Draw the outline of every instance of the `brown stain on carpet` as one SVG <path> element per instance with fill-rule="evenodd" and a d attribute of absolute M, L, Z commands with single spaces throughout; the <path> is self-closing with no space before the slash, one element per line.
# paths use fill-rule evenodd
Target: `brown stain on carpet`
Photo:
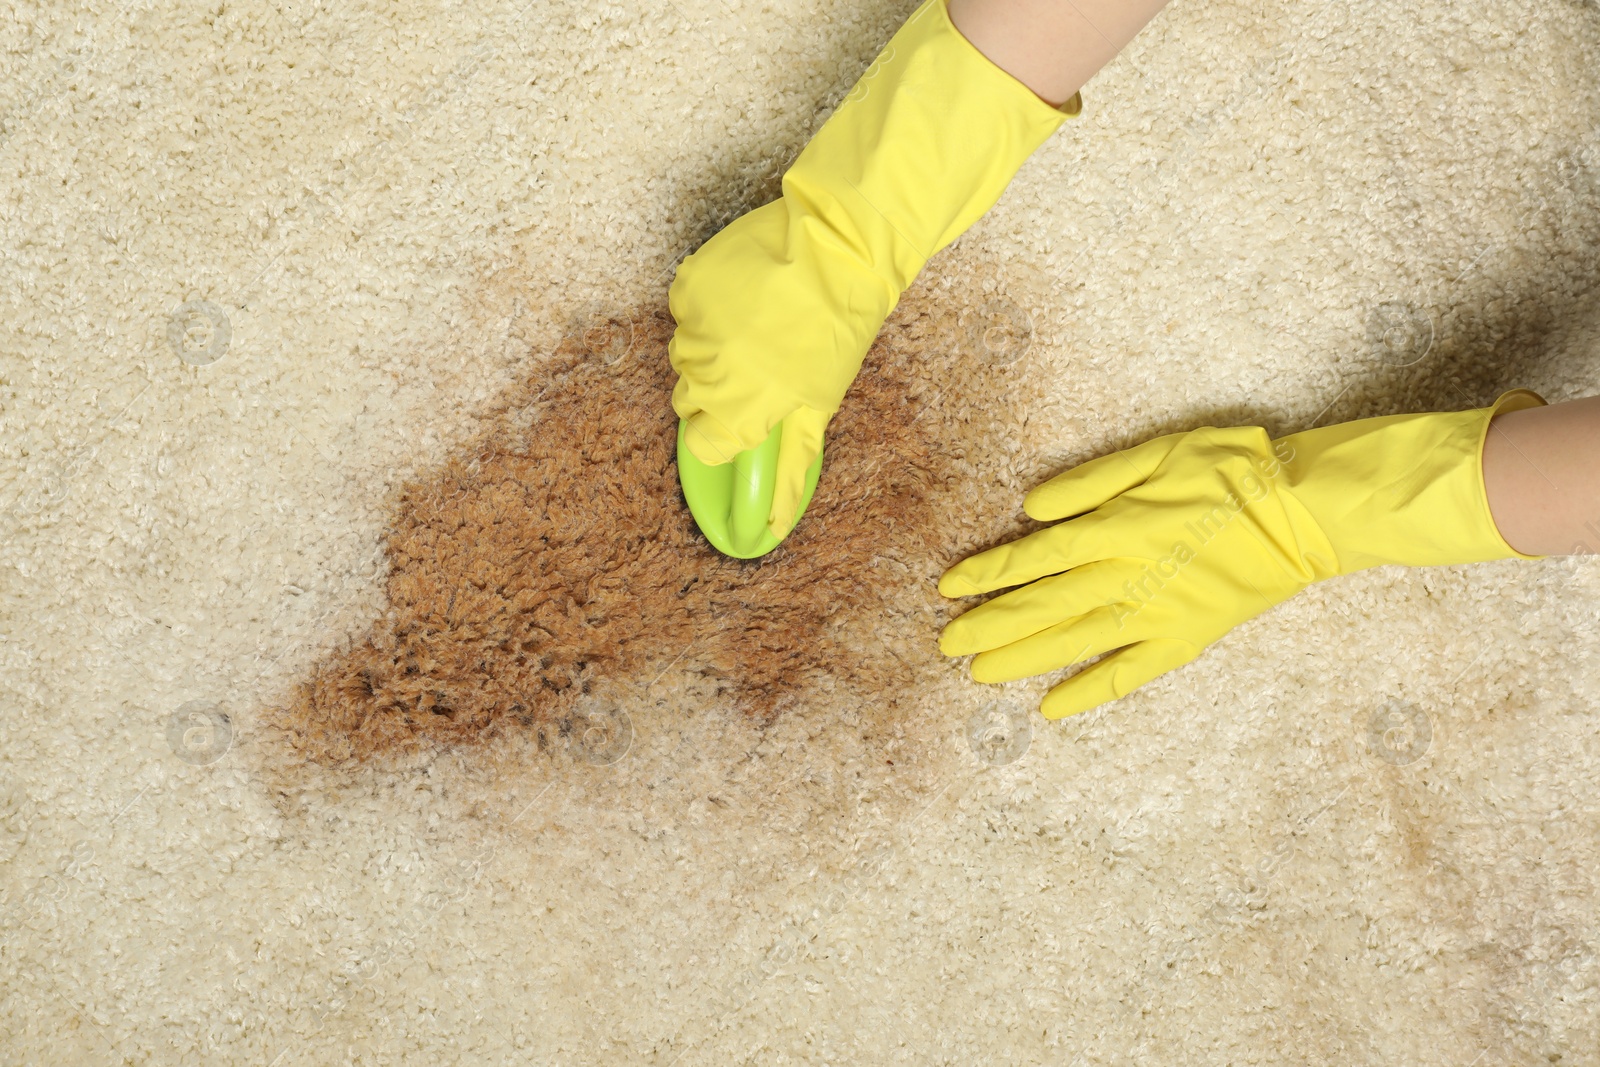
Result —
<path fill-rule="evenodd" d="M 270 719 L 300 759 L 332 767 L 522 733 L 546 743 L 573 731 L 575 703 L 593 691 L 630 703 L 669 668 L 691 676 L 719 704 L 759 723 L 819 701 L 853 700 L 868 732 L 918 713 L 932 683 L 966 675 L 937 652 L 938 629 L 954 612 L 935 592 L 938 574 L 962 554 L 1027 529 L 1014 462 L 1022 413 L 1012 391 L 1027 361 L 995 363 L 973 339 L 1014 323 L 981 321 L 994 302 L 919 283 L 891 317 L 830 431 L 823 476 L 803 524 L 779 549 L 757 561 L 734 561 L 713 550 L 693 524 L 677 483 L 671 369 L 665 350 L 673 325 L 664 307 L 646 306 L 570 334 L 534 375 L 495 402 L 478 433 L 444 464 L 403 487 L 386 537 L 388 609 L 347 647 L 324 660 Z"/>

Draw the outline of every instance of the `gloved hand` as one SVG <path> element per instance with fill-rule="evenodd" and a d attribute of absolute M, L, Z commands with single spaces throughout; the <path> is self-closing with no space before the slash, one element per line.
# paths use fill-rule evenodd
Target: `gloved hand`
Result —
<path fill-rule="evenodd" d="M 681 263 L 669 292 L 669 308 L 677 324 L 667 352 L 679 376 L 671 400 L 685 423 L 682 443 L 699 463 L 719 466 L 760 445 L 782 424 L 769 512 L 758 519 L 776 537 L 787 535 L 797 514 L 806 474 L 821 452 L 824 433 L 884 321 L 927 260 L 961 234 L 995 203 L 1023 162 L 1080 104 L 1077 96 L 1057 110 L 979 53 L 951 24 L 944 0 L 924 0 L 784 174 L 781 198 L 738 218 Z M 760 499 L 761 493 L 735 494 L 734 499 Z"/>
<path fill-rule="evenodd" d="M 1387 416 L 1305 431 L 1272 442 L 1261 427 L 1205 428 L 1161 437 L 1069 470 L 1033 489 L 1023 507 L 1034 520 L 1070 520 L 965 559 L 944 573 L 938 590 L 951 598 L 1023 586 L 969 610 L 945 626 L 939 645 L 947 656 L 977 653 L 970 667 L 975 680 L 998 683 L 1050 671 L 1114 650 L 1112 654 L 1055 686 L 1042 703 L 1045 717 L 1059 719 L 1124 695 L 1159 675 L 1187 663 L 1232 628 L 1288 598 L 1313 582 L 1382 564 L 1439 565 L 1524 557 L 1503 540 L 1488 509 L 1481 468 L 1482 445 L 1493 414 L 1544 404 L 1535 393 L 1514 389 L 1489 408 L 1450 413 Z"/>

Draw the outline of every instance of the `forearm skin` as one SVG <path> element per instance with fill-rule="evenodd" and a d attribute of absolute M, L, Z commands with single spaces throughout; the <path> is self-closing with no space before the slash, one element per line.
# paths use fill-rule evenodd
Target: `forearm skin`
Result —
<path fill-rule="evenodd" d="M 1101 69 L 1108 64 L 1163 7 L 1169 0 L 949 0 L 948 8 L 952 23 L 981 53 L 1053 106 L 1062 106 Z"/>
<path fill-rule="evenodd" d="M 1600 396 L 1496 415 L 1485 440 L 1482 460 L 1484 484 L 1491 512 L 1503 538 L 1515 549 L 1529 555 L 1595 554 L 1600 551 Z"/>

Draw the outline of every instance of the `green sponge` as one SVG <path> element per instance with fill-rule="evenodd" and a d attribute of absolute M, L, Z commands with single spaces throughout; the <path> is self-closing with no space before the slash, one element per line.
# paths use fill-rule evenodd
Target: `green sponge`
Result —
<path fill-rule="evenodd" d="M 685 498 L 698 526 L 715 548 L 731 557 L 745 559 L 759 557 L 777 547 L 781 540 L 769 531 L 766 524 L 772 502 L 782 426 L 778 424 L 763 443 L 735 456 L 732 462 L 710 466 L 697 459 L 685 445 L 686 422 L 680 419 L 677 444 L 679 475 Z M 808 469 L 796 517 L 796 524 L 809 505 L 820 474 L 823 455 L 819 454 Z"/>

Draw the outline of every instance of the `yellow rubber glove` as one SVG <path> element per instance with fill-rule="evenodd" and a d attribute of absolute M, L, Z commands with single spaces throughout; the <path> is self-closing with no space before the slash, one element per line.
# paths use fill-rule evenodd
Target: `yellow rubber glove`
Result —
<path fill-rule="evenodd" d="M 975 681 L 998 682 L 1039 674 L 1120 649 L 1052 688 L 1042 704 L 1046 718 L 1061 718 L 1125 695 L 1159 675 L 1186 664 L 1235 626 L 1291 597 L 1312 582 L 1382 564 L 1440 565 L 1525 557 L 1503 541 L 1489 511 L 1481 470 L 1482 445 L 1493 414 L 1545 403 L 1532 392 L 1515 389 L 1489 407 L 1461 412 L 1380 417 L 1315 429 L 1272 441 L 1261 427 L 1207 428 L 1162 437 L 1082 465 L 1033 489 L 1023 507 L 1034 520 L 1069 520 L 959 562 L 941 576 L 939 592 L 952 598 L 1023 585 L 968 611 L 946 625 L 939 644 L 947 656 L 977 653 L 970 667 Z"/>
<path fill-rule="evenodd" d="M 807 469 L 821 450 L 825 431 L 883 323 L 928 259 L 955 239 L 995 203 L 1025 159 L 1081 104 L 1077 97 L 1056 110 L 977 51 L 950 22 L 944 0 L 924 0 L 782 177 L 782 197 L 735 220 L 680 264 L 669 292 L 669 307 L 677 325 L 667 351 L 679 377 L 672 395 L 673 408 L 687 423 L 683 442 L 698 460 L 717 466 L 760 444 L 783 421 L 769 529 L 780 538 L 790 531 Z"/>

